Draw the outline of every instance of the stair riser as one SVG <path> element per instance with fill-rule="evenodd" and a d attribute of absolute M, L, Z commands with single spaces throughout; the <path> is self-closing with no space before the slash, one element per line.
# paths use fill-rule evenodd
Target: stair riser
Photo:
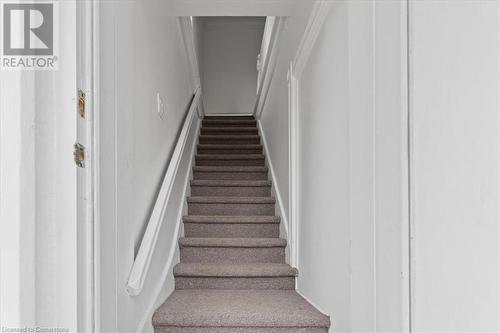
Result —
<path fill-rule="evenodd" d="M 279 237 L 279 224 L 275 223 L 266 223 L 264 224 L 258 223 L 184 223 L 184 231 L 185 237 L 196 237 L 219 238 L 225 238 L 229 237 L 240 238 L 275 238 Z"/>
<path fill-rule="evenodd" d="M 263 152 L 262 148 L 234 149 L 224 149 L 216 148 L 218 149 L 206 148 L 198 148 L 197 153 L 200 154 L 262 154 Z"/>
<path fill-rule="evenodd" d="M 175 289 L 231 289 L 233 290 L 238 289 L 279 290 L 290 290 L 295 289 L 295 277 L 175 277 Z"/>
<path fill-rule="evenodd" d="M 267 180 L 268 178 L 267 172 L 210 172 L 194 171 L 193 178 L 197 180 Z"/>
<path fill-rule="evenodd" d="M 191 195 L 196 196 L 231 196 L 250 197 L 257 196 L 262 197 L 271 195 L 271 190 L 270 186 L 247 186 L 243 187 L 233 186 L 191 186 Z"/>
<path fill-rule="evenodd" d="M 255 129 L 251 128 L 251 129 L 239 127 L 224 127 L 224 129 L 207 127 L 202 127 L 201 130 L 201 135 L 256 135 L 258 134 L 258 130 L 256 127 Z"/>
<path fill-rule="evenodd" d="M 246 216 L 251 215 L 257 215 L 261 216 L 268 215 L 275 215 L 275 207 L 274 203 L 258 203 L 254 204 L 240 203 L 202 203 L 192 202 L 188 204 L 188 211 L 190 215 L 242 215 Z"/>
<path fill-rule="evenodd" d="M 181 262 L 186 263 L 194 262 L 199 263 L 285 263 L 285 249 L 282 247 L 256 247 L 252 248 L 220 247 L 193 247 L 183 246 L 180 250 L 180 258 Z"/>
<path fill-rule="evenodd" d="M 200 159 L 196 158 L 196 165 L 201 166 L 265 166 L 265 159 Z"/>
<path fill-rule="evenodd" d="M 155 327 L 154 330 L 155 333 L 328 333 L 328 328 L 320 327 L 304 327 L 300 328 L 290 327 L 186 327 L 162 326 L 160 327 Z"/>
<path fill-rule="evenodd" d="M 206 116 L 205 116 L 204 120 L 254 120 L 256 119 L 252 116 L 212 116 L 208 115 Z"/>
<path fill-rule="evenodd" d="M 202 144 L 260 144 L 260 139 L 259 137 L 251 138 L 233 138 L 229 139 L 223 138 L 211 137 L 207 138 L 207 137 L 200 136 L 199 143 Z"/>
<path fill-rule="evenodd" d="M 253 127 L 257 128 L 257 122 L 254 120 L 234 120 L 226 121 L 222 120 L 208 121 L 203 120 L 202 123 L 202 127 L 204 128 L 217 127 L 215 128 L 225 127 L 229 128 L 238 127 L 244 127 L 248 128 Z"/>

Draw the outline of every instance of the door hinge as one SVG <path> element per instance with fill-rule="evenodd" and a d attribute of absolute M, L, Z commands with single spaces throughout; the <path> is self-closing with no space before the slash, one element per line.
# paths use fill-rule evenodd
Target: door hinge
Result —
<path fill-rule="evenodd" d="M 74 159 L 75 163 L 78 167 L 83 168 L 85 167 L 85 147 L 79 143 L 75 143 L 74 146 Z"/>
<path fill-rule="evenodd" d="M 78 90 L 78 111 L 79 115 L 83 118 L 85 118 L 85 107 L 86 101 L 85 94 L 82 90 Z"/>

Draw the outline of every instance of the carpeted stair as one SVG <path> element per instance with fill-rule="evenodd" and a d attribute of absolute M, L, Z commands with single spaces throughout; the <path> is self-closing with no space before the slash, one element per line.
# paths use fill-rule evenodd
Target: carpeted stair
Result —
<path fill-rule="evenodd" d="M 179 239 L 180 261 L 174 268 L 175 290 L 153 316 L 153 324 L 156 333 L 279 333 L 326 333 L 330 326 L 329 317 L 319 312 L 295 291 L 295 279 L 299 272 L 285 262 L 286 240 L 279 238 L 280 217 L 275 216 L 275 200 L 271 195 L 271 186 L 256 121 L 252 116 L 208 116 L 203 119 L 191 185 L 191 196 L 187 198 L 188 215 L 183 218 L 185 237 Z"/>

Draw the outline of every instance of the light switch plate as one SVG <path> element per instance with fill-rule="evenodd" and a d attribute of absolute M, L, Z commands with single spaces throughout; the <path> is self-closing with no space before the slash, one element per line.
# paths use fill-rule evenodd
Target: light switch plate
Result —
<path fill-rule="evenodd" d="M 162 118 L 163 120 L 165 113 L 165 105 L 159 93 L 157 93 L 157 112 L 161 120 Z"/>

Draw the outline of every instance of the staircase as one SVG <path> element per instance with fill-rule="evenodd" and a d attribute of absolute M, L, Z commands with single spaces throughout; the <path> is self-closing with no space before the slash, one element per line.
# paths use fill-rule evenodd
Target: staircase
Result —
<path fill-rule="evenodd" d="M 191 196 L 187 198 L 189 215 L 183 217 L 185 237 L 179 239 L 180 261 L 174 268 L 175 290 L 154 314 L 153 323 L 156 333 L 224 333 L 228 332 L 249 333 L 283 333 L 328 332 L 330 324 L 329 317 L 319 312 L 295 291 L 295 281 L 298 271 L 285 263 L 286 240 L 279 238 L 280 217 L 275 216 L 275 200 L 271 195 L 271 185 L 255 118 L 248 116 L 208 116 L 203 119 L 191 185 Z"/>

